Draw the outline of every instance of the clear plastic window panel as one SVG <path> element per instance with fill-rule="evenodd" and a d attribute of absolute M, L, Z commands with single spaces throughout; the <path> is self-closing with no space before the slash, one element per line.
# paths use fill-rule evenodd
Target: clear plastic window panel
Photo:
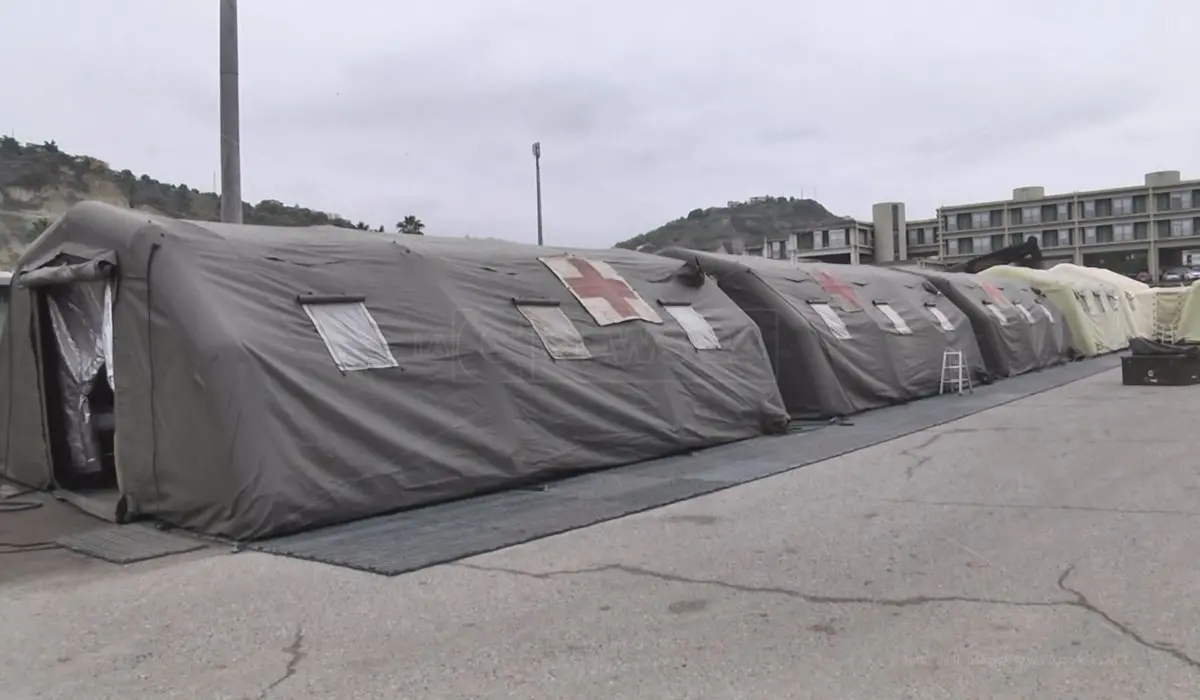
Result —
<path fill-rule="evenodd" d="M 1092 314 L 1092 310 L 1087 298 L 1084 294 L 1077 292 L 1076 291 L 1075 295 L 1081 306 L 1084 311 L 1090 315 Z"/>
<path fill-rule="evenodd" d="M 354 371 L 392 368 L 398 365 L 378 325 L 363 302 L 347 302 L 324 304 L 305 304 L 304 308 L 324 342 L 337 367 L 343 371 Z"/>
<path fill-rule="evenodd" d="M 685 331 L 693 347 L 698 350 L 717 350 L 722 348 L 714 330 L 705 318 L 690 305 L 664 305 L 665 309 L 680 325 Z"/>
<path fill-rule="evenodd" d="M 1022 305 L 1023 304 L 1015 304 L 1015 308 L 1021 313 L 1029 324 L 1033 325 L 1036 321 L 1031 312 Z"/>
<path fill-rule="evenodd" d="M 1037 304 L 1037 307 L 1041 312 L 1048 320 L 1052 324 L 1056 323 L 1055 319 L 1053 315 L 1050 310 L 1046 308 L 1043 304 Z"/>
<path fill-rule="evenodd" d="M 1104 296 L 1097 292 L 1093 292 L 1093 296 L 1098 306 L 1099 310 L 1103 313 L 1107 313 L 1109 310 L 1107 306 L 1105 301 Z"/>
<path fill-rule="evenodd" d="M 888 304 L 884 303 L 876 304 L 876 308 L 887 317 L 892 324 L 894 332 L 904 335 L 912 334 L 912 330 L 896 310 Z"/>
<path fill-rule="evenodd" d="M 845 324 L 837 313 L 829 304 L 822 302 L 809 302 L 812 309 L 821 317 L 828 329 L 835 339 L 842 340 L 849 340 L 851 336 Z"/>
<path fill-rule="evenodd" d="M 999 308 L 996 304 L 986 303 L 984 305 L 988 312 L 997 319 L 1001 326 L 1007 326 L 1009 323 L 1009 319 L 1002 309 Z"/>
<path fill-rule="evenodd" d="M 942 330 L 946 332 L 951 332 L 955 330 L 954 325 L 942 310 L 936 307 L 928 307 L 931 314 L 935 319 Z"/>
<path fill-rule="evenodd" d="M 579 332 L 559 306 L 528 305 L 518 305 L 518 309 L 531 325 L 548 354 L 555 360 L 586 360 L 592 357 Z"/>

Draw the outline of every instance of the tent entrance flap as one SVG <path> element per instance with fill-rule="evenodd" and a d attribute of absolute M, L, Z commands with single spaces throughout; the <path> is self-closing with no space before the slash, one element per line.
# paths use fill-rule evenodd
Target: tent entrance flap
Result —
<path fill-rule="evenodd" d="M 39 290 L 45 301 L 52 352 L 45 355 L 54 365 L 43 370 L 54 375 L 49 385 L 56 388 L 47 404 L 47 410 L 57 410 L 61 417 L 59 438 L 65 443 L 65 450 L 57 451 L 65 459 L 55 459 L 55 478 L 63 488 L 116 488 L 116 467 L 113 452 L 115 426 L 112 360 L 112 316 L 113 290 L 110 280 L 99 278 L 86 281 L 46 285 Z"/>

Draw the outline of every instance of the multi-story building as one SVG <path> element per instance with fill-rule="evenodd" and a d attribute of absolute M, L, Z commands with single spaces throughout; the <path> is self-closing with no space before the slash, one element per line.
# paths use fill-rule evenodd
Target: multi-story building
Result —
<path fill-rule="evenodd" d="M 1048 263 L 1065 262 L 1108 268 L 1128 275 L 1146 271 L 1155 280 L 1163 269 L 1183 265 L 1195 255 L 1200 259 L 1200 180 L 1182 180 L 1179 171 L 1163 171 L 1147 174 L 1142 185 L 1100 190 L 1047 195 L 1042 187 L 1017 187 L 1009 200 L 940 207 L 938 217 L 943 234 L 943 256 L 949 260 L 970 258 L 1036 236 Z"/>
<path fill-rule="evenodd" d="M 745 254 L 780 259 L 795 260 L 802 259 L 851 264 L 869 263 L 874 260 L 874 227 L 872 223 L 856 220 L 852 218 L 843 218 L 816 228 L 800 229 L 781 236 L 769 237 L 760 245 L 745 247 Z"/>
<path fill-rule="evenodd" d="M 940 252 L 937 219 L 905 221 L 905 204 L 890 202 L 874 205 L 870 222 L 849 218 L 844 218 L 817 228 L 805 228 L 780 236 L 768 238 L 760 245 L 746 247 L 743 253 L 777 259 L 804 260 L 852 264 L 884 263 L 897 260 L 910 260 L 935 256 Z M 891 231 L 891 236 L 881 237 L 881 231 Z"/>

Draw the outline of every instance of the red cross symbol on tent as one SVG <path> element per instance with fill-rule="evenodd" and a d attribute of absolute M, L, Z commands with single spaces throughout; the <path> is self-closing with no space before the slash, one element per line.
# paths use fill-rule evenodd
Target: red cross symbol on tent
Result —
<path fill-rule="evenodd" d="M 661 318 L 611 265 L 604 262 L 576 256 L 551 257 L 539 259 L 549 268 L 590 313 L 600 326 L 638 319 L 661 324 Z"/>
<path fill-rule="evenodd" d="M 1000 289 L 986 281 L 981 281 L 981 286 L 994 303 L 1001 306 L 1007 306 L 1011 303 Z"/>
<path fill-rule="evenodd" d="M 861 308 L 857 298 L 853 287 L 847 284 L 828 272 L 823 270 L 816 273 L 816 278 L 822 289 L 832 296 L 840 296 L 844 303 L 843 308 L 847 310 L 857 310 Z"/>

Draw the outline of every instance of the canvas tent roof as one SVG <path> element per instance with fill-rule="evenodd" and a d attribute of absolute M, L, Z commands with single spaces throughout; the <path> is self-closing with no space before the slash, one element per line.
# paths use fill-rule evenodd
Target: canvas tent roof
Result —
<path fill-rule="evenodd" d="M 1028 284 L 1039 291 L 1062 312 L 1069 331 L 1072 348 L 1082 356 L 1089 357 L 1119 350 L 1128 346 L 1128 326 L 1119 306 L 1122 296 L 1119 290 L 1111 285 L 1075 275 L 1008 265 L 997 265 L 978 273 L 979 277 L 990 281 L 1017 280 Z"/>
<path fill-rule="evenodd" d="M 107 285 L 112 325 L 87 320 L 97 347 L 89 367 L 108 366 L 114 376 L 118 478 L 130 510 L 207 533 L 250 540 L 592 468 L 617 465 L 783 430 L 787 419 L 756 325 L 714 284 L 675 275 L 681 265 L 668 259 L 624 250 L 579 252 L 498 242 L 380 234 L 333 228 L 269 228 L 167 220 L 93 203 L 77 205 L 40 237 L 23 256 L 0 361 L 1 474 L 36 487 L 50 485 L 49 425 L 37 407 L 53 396 L 43 395 L 33 349 L 43 317 L 33 303 L 66 295 L 92 279 Z"/>
<path fill-rule="evenodd" d="M 982 358 L 969 322 L 960 310 L 927 281 L 906 273 L 872 266 L 788 262 L 747 256 L 726 256 L 671 247 L 660 254 L 692 262 L 717 279 L 722 289 L 760 325 L 787 408 L 796 417 L 844 415 L 939 393 L 944 350 L 962 350 L 970 372 L 977 376 L 985 372 Z"/>
<path fill-rule="evenodd" d="M 1070 357 L 1070 347 L 1067 330 L 1060 311 L 1035 292 L 1029 284 L 1016 280 L 1001 280 L 989 281 L 972 274 L 948 272 L 915 267 L 898 268 L 927 279 L 962 310 L 969 318 L 989 373 L 996 378 L 1009 377 L 1063 363 Z"/>

